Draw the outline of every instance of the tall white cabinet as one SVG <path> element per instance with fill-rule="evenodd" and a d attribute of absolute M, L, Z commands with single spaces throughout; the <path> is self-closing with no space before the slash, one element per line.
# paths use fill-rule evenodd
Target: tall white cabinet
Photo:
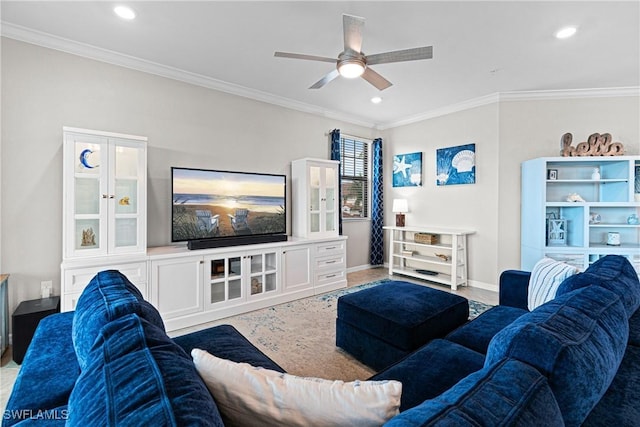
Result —
<path fill-rule="evenodd" d="M 583 270 L 602 256 L 616 254 L 627 256 L 640 274 L 640 223 L 634 219 L 640 217 L 640 194 L 636 194 L 635 183 L 640 180 L 640 156 L 615 156 L 611 157 L 549 157 L 533 159 L 522 164 L 521 240 L 521 268 L 530 271 L 538 260 L 545 256 L 572 264 Z"/>
<path fill-rule="evenodd" d="M 292 231 L 294 236 L 313 238 L 338 236 L 339 212 L 338 187 L 339 161 L 304 158 L 292 162 L 292 176 L 293 220 Z"/>
<path fill-rule="evenodd" d="M 121 269 L 137 285 L 146 297 L 146 186 L 147 138 L 92 130 L 63 127 L 63 261 L 61 267 L 62 311 L 74 309 L 77 298 L 88 281 L 99 271 L 112 268 Z"/>

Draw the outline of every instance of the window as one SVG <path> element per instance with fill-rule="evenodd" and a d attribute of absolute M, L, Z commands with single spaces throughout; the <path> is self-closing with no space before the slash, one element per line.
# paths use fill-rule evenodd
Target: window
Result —
<path fill-rule="evenodd" d="M 369 218 L 369 196 L 370 178 L 369 173 L 370 169 L 369 148 L 370 141 L 348 136 L 341 136 L 341 161 L 340 165 L 341 187 L 341 210 L 343 219 L 362 218 Z"/>

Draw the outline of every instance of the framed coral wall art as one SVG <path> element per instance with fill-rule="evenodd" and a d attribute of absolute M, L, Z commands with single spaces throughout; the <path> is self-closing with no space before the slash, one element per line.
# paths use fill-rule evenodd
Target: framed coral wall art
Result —
<path fill-rule="evenodd" d="M 476 180 L 475 149 L 475 143 L 439 149 L 436 150 L 436 182 L 438 186 L 462 184 L 474 184 Z"/>
<path fill-rule="evenodd" d="M 422 153 L 420 152 L 407 154 L 395 155 L 393 161 L 393 187 L 420 186 L 422 185 Z"/>

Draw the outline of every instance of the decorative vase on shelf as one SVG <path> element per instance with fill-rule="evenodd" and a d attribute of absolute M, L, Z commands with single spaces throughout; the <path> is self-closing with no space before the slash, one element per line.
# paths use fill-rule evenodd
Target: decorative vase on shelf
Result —
<path fill-rule="evenodd" d="M 592 180 L 600 180 L 601 176 L 600 173 L 599 168 L 594 168 L 591 177 Z"/>

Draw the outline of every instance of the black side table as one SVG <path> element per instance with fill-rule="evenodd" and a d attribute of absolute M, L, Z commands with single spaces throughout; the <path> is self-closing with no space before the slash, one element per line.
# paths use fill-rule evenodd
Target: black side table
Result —
<path fill-rule="evenodd" d="M 30 300 L 21 302 L 12 315 L 12 325 L 13 359 L 16 363 L 21 364 L 32 339 L 35 331 L 41 319 L 51 314 L 60 312 L 60 296 L 54 296 L 49 298 Z"/>

